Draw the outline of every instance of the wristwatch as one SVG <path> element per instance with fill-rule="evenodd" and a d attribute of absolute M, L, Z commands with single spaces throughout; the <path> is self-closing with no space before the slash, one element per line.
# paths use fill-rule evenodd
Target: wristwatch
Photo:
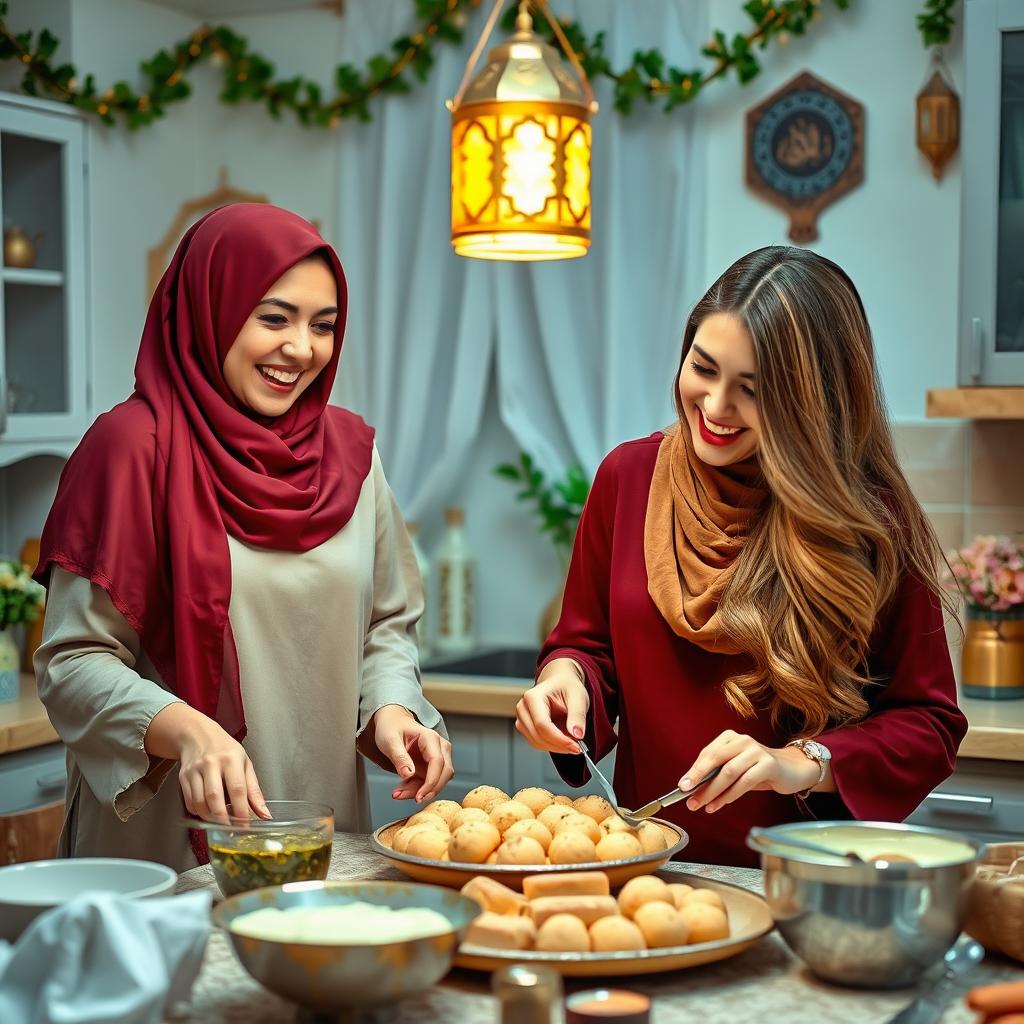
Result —
<path fill-rule="evenodd" d="M 827 769 L 832 756 L 830 751 L 824 744 L 812 739 L 801 738 L 790 741 L 786 746 L 793 746 L 798 748 L 811 760 L 817 763 L 819 770 L 819 776 L 813 786 L 801 793 L 796 794 L 797 798 L 802 800 L 807 798 L 816 786 L 824 780 Z"/>

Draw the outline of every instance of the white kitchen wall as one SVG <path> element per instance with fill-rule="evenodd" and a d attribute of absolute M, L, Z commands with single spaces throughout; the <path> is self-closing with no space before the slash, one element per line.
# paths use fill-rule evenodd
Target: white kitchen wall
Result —
<path fill-rule="evenodd" d="M 732 82 L 713 84 L 704 95 L 708 147 L 706 276 L 709 285 L 736 257 L 765 244 L 787 244 L 788 219 L 782 211 L 750 193 L 744 184 L 744 112 L 804 69 L 812 72 L 865 105 L 866 163 L 863 184 L 823 212 L 819 219 L 820 238 L 810 247 L 837 262 L 850 274 L 862 296 L 874 331 L 882 380 L 892 416 L 898 420 L 923 419 L 926 389 L 955 386 L 960 220 L 960 161 L 954 156 L 940 184 L 914 143 L 915 99 L 929 72 L 929 58 L 916 27 L 919 0 L 858 0 L 844 13 L 822 0 L 822 18 L 804 38 L 794 38 L 785 46 L 772 45 L 763 56 L 764 73 L 744 89 Z M 730 36 L 749 24 L 738 3 L 710 0 L 710 24 Z M 964 88 L 959 30 L 945 53 L 958 89 Z"/>
<path fill-rule="evenodd" d="M 954 384 L 959 228 L 959 161 L 954 159 L 939 186 L 913 144 L 913 101 L 929 66 L 913 21 L 919 0 L 857 0 L 850 11 L 839 13 L 823 0 L 824 21 L 807 36 L 761 54 L 765 71 L 750 87 L 717 82 L 699 99 L 708 136 L 706 276 L 708 283 L 737 256 L 764 243 L 785 242 L 785 215 L 748 192 L 743 182 L 743 112 L 805 67 L 866 104 L 867 156 L 865 183 L 822 214 L 817 249 L 845 266 L 860 287 L 875 329 L 884 387 L 896 419 L 909 422 L 922 417 L 925 388 Z M 345 124 L 334 133 L 298 127 L 287 116 L 278 124 L 253 105 L 227 109 L 216 100 L 217 76 L 211 68 L 192 76 L 196 97 L 171 109 L 163 122 L 134 134 L 95 125 L 91 132 L 91 305 L 95 411 L 102 411 L 127 395 L 146 304 L 145 250 L 162 236 L 181 201 L 214 188 L 220 166 L 227 166 L 232 183 L 319 221 L 329 240 L 337 220 L 336 154 L 345 141 Z M 516 444 L 500 421 L 492 385 L 481 436 L 452 503 L 467 508 L 469 538 L 477 552 L 480 639 L 487 644 L 534 643 L 538 615 L 560 581 L 549 541 L 537 536 L 529 509 L 515 503 L 513 486 L 492 476 L 494 464 L 516 457 Z M 105 83 L 121 78 L 137 83 L 137 60 L 190 33 L 197 19 L 143 0 L 15 0 L 10 17 L 15 27 L 47 25 L 68 33 L 73 61 Z M 275 15 L 234 16 L 229 23 L 288 74 L 301 72 L 329 83 L 343 18 L 317 10 Z M 60 460 L 37 459 L 0 473 L 4 546 L 14 551 L 50 502 Z M 737 2 L 708 0 L 710 24 L 729 33 L 747 28 Z M 422 525 L 424 548 L 431 557 L 441 534 L 441 509 Z M 958 83 L 963 83 L 957 39 L 946 56 Z M 600 118 L 619 117 L 609 106 Z"/>

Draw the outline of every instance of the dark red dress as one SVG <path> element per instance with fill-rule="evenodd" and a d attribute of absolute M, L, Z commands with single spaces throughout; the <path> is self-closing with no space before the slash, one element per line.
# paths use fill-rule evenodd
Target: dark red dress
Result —
<path fill-rule="evenodd" d="M 673 633 L 648 594 L 643 541 L 649 489 L 662 434 L 619 445 L 601 464 L 578 530 L 559 623 L 542 649 L 541 664 L 558 657 L 571 657 L 583 666 L 591 699 L 586 738 L 596 758 L 606 755 L 618 741 L 614 785 L 624 806 L 636 807 L 672 789 L 704 746 L 727 728 L 749 735 L 765 745 L 779 747 L 792 737 L 774 732 L 766 716 L 745 720 L 729 707 L 719 685 L 749 664 L 748 656 L 710 653 Z M 813 794 L 805 806 L 793 796 L 751 791 L 715 813 L 690 812 L 681 801 L 663 814 L 685 828 L 691 839 L 682 859 L 719 864 L 756 865 L 759 858 L 744 845 L 748 829 L 811 817 L 898 821 L 910 814 L 933 788 L 953 772 L 957 750 L 968 726 L 956 703 L 956 689 L 939 602 L 917 581 L 908 576 L 875 624 L 870 655 L 870 673 L 883 683 L 866 692 L 872 711 L 865 721 L 826 732 L 818 738 L 830 748 L 838 795 Z M 590 777 L 579 756 L 551 755 L 561 775 L 569 785 L 582 785 Z"/>

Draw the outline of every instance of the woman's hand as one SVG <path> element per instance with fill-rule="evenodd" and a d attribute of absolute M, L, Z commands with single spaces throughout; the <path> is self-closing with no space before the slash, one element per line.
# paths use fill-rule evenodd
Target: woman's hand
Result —
<path fill-rule="evenodd" d="M 451 754 L 451 744 L 437 732 L 420 724 L 407 709 L 399 705 L 385 705 L 376 711 L 372 720 L 375 741 L 378 748 L 392 763 L 402 781 L 392 793 L 393 799 L 406 799 L 414 797 L 418 803 L 435 798 L 454 775 Z"/>
<path fill-rule="evenodd" d="M 716 766 L 722 766 L 718 775 L 686 802 L 692 812 L 704 807 L 708 813 L 713 813 L 751 790 L 770 790 L 787 795 L 802 792 L 816 786 L 820 772 L 818 764 L 796 747 L 770 748 L 759 743 L 751 737 L 727 730 L 705 747 L 691 767 L 679 781 L 678 786 L 684 790 L 690 788 Z M 831 774 L 827 774 L 820 788 L 829 788 Z"/>
<path fill-rule="evenodd" d="M 144 740 L 145 751 L 156 757 L 179 760 L 179 782 L 187 811 L 196 817 L 228 824 L 228 804 L 234 817 L 249 819 L 250 809 L 261 818 L 271 818 L 252 764 L 244 748 L 213 720 L 183 702 L 175 702 L 162 709 L 151 721 Z"/>
<path fill-rule="evenodd" d="M 558 658 L 544 666 L 536 684 L 517 703 L 515 727 L 531 746 L 538 750 L 567 754 L 579 754 L 580 750 L 575 740 L 582 739 L 585 734 L 586 718 L 590 705 L 590 696 L 575 662 L 567 658 Z"/>

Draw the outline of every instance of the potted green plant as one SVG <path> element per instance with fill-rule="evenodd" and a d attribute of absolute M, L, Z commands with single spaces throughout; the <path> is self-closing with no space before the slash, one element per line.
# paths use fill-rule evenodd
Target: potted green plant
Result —
<path fill-rule="evenodd" d="M 521 451 L 518 463 L 502 463 L 493 470 L 497 476 L 521 485 L 515 500 L 534 505 L 534 514 L 539 519 L 538 532 L 547 536 L 553 545 L 563 573 L 567 570 L 578 523 L 590 489 L 590 481 L 579 465 L 570 465 L 561 478 L 549 482 L 528 453 Z M 542 612 L 539 625 L 539 634 L 542 644 L 557 622 L 561 612 L 563 583 L 558 592 Z"/>
<path fill-rule="evenodd" d="M 10 560 L 0 560 L 0 703 L 16 700 L 19 695 L 19 651 L 14 635 L 14 627 L 35 621 L 43 605 L 45 593 L 44 588 L 31 579 L 29 567 Z"/>

